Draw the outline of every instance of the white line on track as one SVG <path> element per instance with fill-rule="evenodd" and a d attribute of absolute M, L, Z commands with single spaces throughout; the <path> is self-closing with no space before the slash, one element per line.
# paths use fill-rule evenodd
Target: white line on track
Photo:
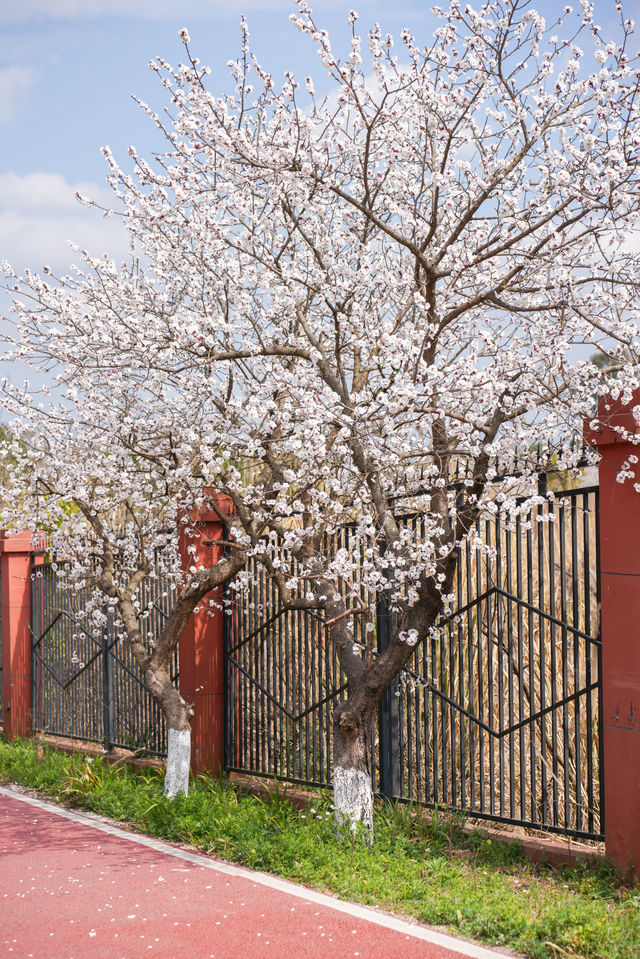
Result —
<path fill-rule="evenodd" d="M 233 865 L 195 853 L 177 848 L 147 836 L 131 833 L 105 821 L 53 805 L 45 801 L 0 787 L 0 794 L 29 804 L 44 811 L 98 830 L 109 835 L 141 845 L 167 855 L 209 868 L 225 875 L 239 877 L 282 893 L 302 899 L 396 931 L 405 935 L 437 945 L 457 953 L 468 959 L 516 959 L 515 954 L 486 948 L 386 914 L 365 906 L 343 901 L 334 897 L 274 876 Z"/>

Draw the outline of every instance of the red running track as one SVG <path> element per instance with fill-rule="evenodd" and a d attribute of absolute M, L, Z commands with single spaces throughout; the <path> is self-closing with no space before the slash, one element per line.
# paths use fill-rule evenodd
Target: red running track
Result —
<path fill-rule="evenodd" d="M 167 959 L 347 959 L 503 959 L 506 955 L 364 907 L 347 903 L 294 884 L 124 831 L 107 822 L 82 815 L 0 788 L 0 954 L 8 959 Z"/>

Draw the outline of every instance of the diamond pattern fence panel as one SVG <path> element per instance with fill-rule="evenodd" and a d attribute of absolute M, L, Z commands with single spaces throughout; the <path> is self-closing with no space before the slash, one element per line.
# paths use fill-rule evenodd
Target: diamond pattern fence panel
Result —
<path fill-rule="evenodd" d="M 118 635 L 112 615 L 106 604 L 95 606 L 91 601 L 94 592 L 90 572 L 82 589 L 72 584 L 65 564 L 52 562 L 32 567 L 33 728 L 42 732 L 84 741 L 102 743 L 106 752 L 118 746 L 159 756 L 166 754 L 166 730 L 161 712 L 144 685 L 138 666 Z M 151 634 L 160 629 L 167 610 L 167 586 L 157 579 L 146 582 L 141 595 L 141 605 L 150 609 L 149 616 L 142 621 L 143 634 Z M 172 664 L 172 680 L 178 683 L 178 653 L 176 649 Z"/>
<path fill-rule="evenodd" d="M 475 531 L 476 545 L 459 549 L 453 608 L 414 655 L 404 675 L 384 694 L 372 733 L 373 774 L 377 790 L 389 798 L 457 810 L 472 818 L 489 819 L 596 840 L 603 836 L 600 683 L 598 489 L 591 488 L 559 492 L 552 501 L 516 518 L 498 517 L 479 520 Z M 334 705 L 346 694 L 346 685 L 325 625 L 315 613 L 283 610 L 265 572 L 256 564 L 252 588 L 236 595 L 226 619 L 226 763 L 231 770 L 326 787 L 331 784 L 331 716 Z M 376 646 L 382 650 L 395 624 L 382 594 L 376 597 Z M 347 526 L 326 544 L 329 551 L 348 545 L 350 532 Z M 420 533 L 420 515 L 402 518 Z M 362 641 L 360 622 L 356 622 L 356 641 Z"/>

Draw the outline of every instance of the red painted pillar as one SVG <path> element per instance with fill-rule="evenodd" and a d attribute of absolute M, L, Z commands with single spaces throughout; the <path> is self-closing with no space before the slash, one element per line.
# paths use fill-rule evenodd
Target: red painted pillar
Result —
<path fill-rule="evenodd" d="M 197 611 L 192 614 L 179 642 L 179 674 L 180 692 L 186 701 L 194 704 L 195 710 L 191 728 L 192 755 L 191 764 L 194 775 L 205 770 L 217 775 L 224 769 L 224 616 L 221 610 L 222 591 L 222 586 L 208 594 L 201 602 Z M 221 557 L 224 527 L 214 510 L 203 510 L 182 531 L 180 537 L 180 553 L 185 571 L 194 566 L 211 567 Z M 230 501 L 220 495 L 217 500 L 218 509 L 230 509 Z M 208 605 L 211 598 L 219 607 Z"/>
<path fill-rule="evenodd" d="M 29 531 L 10 534 L 6 531 L 0 531 L 0 587 L 2 607 L 2 646 L 3 720 L 5 736 L 10 740 L 19 737 L 28 737 L 31 733 L 32 692 L 31 578 L 32 555 L 38 551 L 34 545 L 34 533 Z"/>
<path fill-rule="evenodd" d="M 634 489 L 634 483 L 640 483 L 640 462 L 633 464 L 633 457 L 640 459 L 640 447 L 622 439 L 611 427 L 623 426 L 631 433 L 640 434 L 640 428 L 632 416 L 631 408 L 640 402 L 640 392 L 628 407 L 608 401 L 609 411 L 601 400 L 598 417 L 606 426 L 597 431 L 586 430 L 586 440 L 599 449 L 601 604 L 603 744 L 601 773 L 604 777 L 604 824 L 607 855 L 625 875 L 631 868 L 640 879 L 640 493 Z M 620 483 L 617 476 L 626 462 L 636 475 Z"/>

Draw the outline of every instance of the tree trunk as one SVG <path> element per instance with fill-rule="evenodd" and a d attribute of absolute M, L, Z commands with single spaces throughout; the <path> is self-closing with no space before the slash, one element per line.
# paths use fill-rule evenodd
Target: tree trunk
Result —
<path fill-rule="evenodd" d="M 193 714 L 193 706 L 186 702 L 171 681 L 168 670 L 151 666 L 146 670 L 145 679 L 147 686 L 159 704 L 165 719 L 168 736 L 168 748 L 164 789 L 165 794 L 171 798 L 179 794 L 188 795 L 191 754 L 191 734 L 190 721 Z"/>
<path fill-rule="evenodd" d="M 333 721 L 333 789 L 336 825 L 338 834 L 346 838 L 361 831 L 368 844 L 373 843 L 373 788 L 371 774 L 370 739 L 370 717 L 356 716 L 349 711 L 349 705 L 347 700 L 335 709 Z"/>
<path fill-rule="evenodd" d="M 171 798 L 181 793 L 188 795 L 191 752 L 191 732 L 190 727 L 183 729 L 177 729 L 168 727 L 168 749 L 164 789 L 165 794 Z"/>

